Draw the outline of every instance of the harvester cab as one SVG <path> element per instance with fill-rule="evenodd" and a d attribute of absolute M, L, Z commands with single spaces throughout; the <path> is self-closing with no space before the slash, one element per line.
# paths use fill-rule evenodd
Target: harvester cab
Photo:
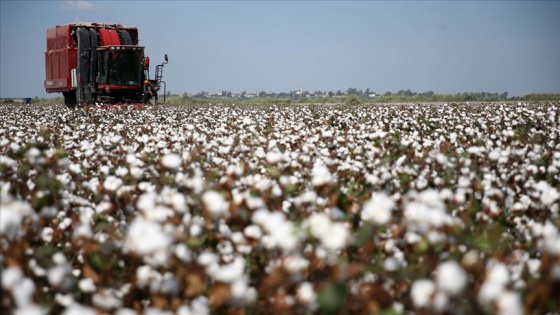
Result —
<path fill-rule="evenodd" d="M 144 56 L 144 47 L 138 45 L 138 28 L 116 24 L 76 23 L 53 27 L 47 31 L 47 51 L 45 52 L 46 72 L 45 88 L 47 92 L 62 92 L 65 103 L 70 108 L 100 105 L 122 105 L 141 104 L 143 99 L 143 82 L 148 79 L 157 87 L 166 87 L 163 79 L 163 65 L 169 61 L 166 54 L 164 63 L 156 67 L 155 79 L 151 80 L 149 74 L 149 58 Z"/>

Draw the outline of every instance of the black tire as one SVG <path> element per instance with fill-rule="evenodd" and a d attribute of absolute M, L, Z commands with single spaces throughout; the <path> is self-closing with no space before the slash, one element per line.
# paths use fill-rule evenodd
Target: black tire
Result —
<path fill-rule="evenodd" d="M 74 91 L 71 91 L 67 92 L 63 92 L 64 100 L 65 104 L 68 108 L 72 109 L 76 108 L 77 102 L 76 92 Z"/>

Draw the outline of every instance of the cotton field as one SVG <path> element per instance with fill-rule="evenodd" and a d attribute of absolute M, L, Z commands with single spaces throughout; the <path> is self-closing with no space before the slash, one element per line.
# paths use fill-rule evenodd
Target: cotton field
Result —
<path fill-rule="evenodd" d="M 160 107 L 156 110 L 69 110 L 60 106 L 28 107 L 0 106 L 0 185 L 1 309 L 4 314 L 299 314 L 560 314 L 560 103 L 451 104 L 246 106 L 210 106 Z"/>

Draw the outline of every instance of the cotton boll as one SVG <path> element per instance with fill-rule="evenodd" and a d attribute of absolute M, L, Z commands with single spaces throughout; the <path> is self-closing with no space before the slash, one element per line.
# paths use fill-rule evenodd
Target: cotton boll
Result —
<path fill-rule="evenodd" d="M 21 228 L 22 222 L 26 217 L 35 220 L 37 216 L 29 203 L 25 201 L 13 200 L 8 196 L 3 194 L 0 201 L 0 233 L 10 239 L 12 239 L 22 234 L 23 232 Z"/>
<path fill-rule="evenodd" d="M 486 280 L 484 281 L 495 283 L 504 286 L 508 283 L 510 279 L 510 275 L 508 270 L 506 266 L 504 264 L 500 263 L 489 263 L 491 264 L 488 269 L 487 271 Z"/>
<path fill-rule="evenodd" d="M 31 304 L 30 304 L 23 307 L 20 307 L 14 310 L 14 315 L 45 315 L 48 313 L 47 310 L 39 306 Z"/>
<path fill-rule="evenodd" d="M 436 281 L 438 289 L 443 291 L 448 294 L 452 296 L 456 296 L 460 294 L 465 288 L 468 282 L 467 274 L 463 269 L 457 262 L 453 261 L 442 262 L 437 268 L 436 271 Z"/>
<path fill-rule="evenodd" d="M 176 170 L 180 168 L 182 163 L 182 159 L 179 155 L 174 153 L 169 153 L 171 154 L 166 154 L 161 160 L 162 165 L 167 168 L 172 170 Z"/>
<path fill-rule="evenodd" d="M 48 243 L 52 241 L 53 233 L 54 233 L 54 229 L 50 227 L 45 227 L 41 232 L 41 238 L 44 242 Z"/>
<path fill-rule="evenodd" d="M 317 307 L 316 302 L 317 298 L 317 294 L 314 290 L 313 285 L 309 282 L 305 281 L 300 284 L 297 288 L 296 293 L 297 299 L 302 303 L 308 305 L 309 308 L 313 310 Z"/>
<path fill-rule="evenodd" d="M 172 240 L 169 234 L 164 233 L 160 224 L 137 216 L 132 222 L 129 227 L 124 244 L 125 249 L 135 252 L 141 255 L 151 254 L 159 250 L 166 250 L 171 243 Z"/>
<path fill-rule="evenodd" d="M 222 216 L 228 214 L 229 214 L 228 209 L 228 204 L 221 194 L 215 191 L 210 190 L 205 192 L 202 197 L 202 201 L 204 205 L 206 210 L 208 211 L 211 216 L 216 217 Z"/>
<path fill-rule="evenodd" d="M 9 267 L 2 270 L 1 284 L 2 282 L 2 288 L 6 290 L 10 290 L 11 289 L 19 283 L 23 278 L 23 273 L 20 268 L 14 267 Z"/>
<path fill-rule="evenodd" d="M 242 278 L 244 274 L 243 272 L 245 267 L 245 263 L 242 257 L 236 257 L 231 264 L 229 264 L 219 267 L 214 273 L 208 274 L 215 280 L 227 283 L 232 283 Z"/>
<path fill-rule="evenodd" d="M 315 188 L 316 187 L 322 186 L 328 184 L 332 181 L 333 181 L 333 176 L 325 165 L 321 163 L 315 163 L 315 164 L 311 172 L 312 180 L 312 184 Z"/>
<path fill-rule="evenodd" d="M 74 303 L 75 304 L 72 304 L 68 307 L 65 310 L 62 314 L 63 315 L 96 315 L 97 311 L 94 309 L 89 307 Z"/>
<path fill-rule="evenodd" d="M 96 288 L 96 287 L 92 279 L 90 278 L 86 278 L 79 281 L 78 286 L 82 292 L 86 292 L 87 293 L 91 292 L 95 292 Z"/>
<path fill-rule="evenodd" d="M 390 198 L 384 193 L 374 193 L 368 202 L 366 202 L 362 210 L 361 215 L 362 220 L 379 225 L 383 225 L 388 223 L 391 218 L 391 213 L 395 205 L 394 201 Z"/>
<path fill-rule="evenodd" d="M 524 309 L 522 301 L 520 296 L 517 292 L 505 291 L 498 296 L 496 303 L 498 310 L 497 314 L 502 315 L 520 315 L 524 314 Z"/>
<path fill-rule="evenodd" d="M 540 199 L 543 205 L 548 206 L 550 206 L 556 202 L 556 200 L 560 198 L 560 194 L 557 189 L 551 186 L 545 181 L 539 181 L 535 186 L 534 188 L 538 191 L 540 192 Z"/>
<path fill-rule="evenodd" d="M 267 163 L 273 165 L 279 163 L 282 159 L 283 157 L 281 152 L 277 151 L 271 151 L 267 153 L 266 158 Z"/>
<path fill-rule="evenodd" d="M 122 181 L 119 177 L 113 176 L 108 176 L 104 181 L 103 186 L 105 190 L 110 191 L 115 191 L 121 186 L 123 182 Z"/>
<path fill-rule="evenodd" d="M 435 292 L 436 286 L 431 280 L 423 279 L 421 280 L 416 280 L 412 285 L 411 291 L 411 295 L 413 302 L 414 306 L 417 308 L 429 307 L 432 303 L 432 299 Z"/>
<path fill-rule="evenodd" d="M 184 262 L 190 262 L 192 258 L 192 255 L 190 249 L 184 244 L 178 244 L 175 248 L 175 255 Z"/>
<path fill-rule="evenodd" d="M 303 270 L 309 266 L 309 261 L 299 255 L 289 255 L 284 259 L 283 264 L 284 266 L 289 272 L 294 273 L 299 272 Z"/>
<path fill-rule="evenodd" d="M 261 235 L 262 237 L 262 232 L 258 225 L 249 225 L 245 227 L 244 232 L 245 236 L 249 238 L 256 239 L 260 239 Z"/>
<path fill-rule="evenodd" d="M 238 279 L 231 284 L 231 294 L 232 292 L 231 298 L 235 304 L 247 305 L 255 302 L 257 298 L 257 292 L 254 287 L 249 287 L 245 279 Z"/>
<path fill-rule="evenodd" d="M 106 310 L 110 310 L 119 308 L 123 305 L 121 299 L 117 298 L 114 294 L 113 290 L 104 290 L 104 291 L 94 294 L 92 299 L 93 305 L 94 305 L 99 308 Z"/>
<path fill-rule="evenodd" d="M 343 249 L 346 245 L 348 241 L 348 234 L 349 236 L 348 229 L 341 223 L 332 223 L 329 227 L 321 237 L 322 245 L 326 247 L 327 249 L 335 251 Z"/>

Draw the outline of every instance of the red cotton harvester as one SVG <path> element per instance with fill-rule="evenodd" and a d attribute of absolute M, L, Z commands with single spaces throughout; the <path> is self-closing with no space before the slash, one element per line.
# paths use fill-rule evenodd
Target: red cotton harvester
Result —
<path fill-rule="evenodd" d="M 149 58 L 144 56 L 144 47 L 138 45 L 138 28 L 118 24 L 74 23 L 47 29 L 47 49 L 45 53 L 46 76 L 44 87 L 48 93 L 63 93 L 65 105 L 71 108 L 82 107 L 101 106 L 109 108 L 145 108 L 144 104 L 149 103 L 144 96 L 145 81 L 148 80 L 154 91 L 153 103 L 158 104 L 158 92 L 163 85 L 164 91 L 164 102 L 166 83 L 162 81 L 163 73 L 163 66 L 169 61 L 166 54 L 164 62 L 156 67 L 154 80 L 149 78 Z"/>

